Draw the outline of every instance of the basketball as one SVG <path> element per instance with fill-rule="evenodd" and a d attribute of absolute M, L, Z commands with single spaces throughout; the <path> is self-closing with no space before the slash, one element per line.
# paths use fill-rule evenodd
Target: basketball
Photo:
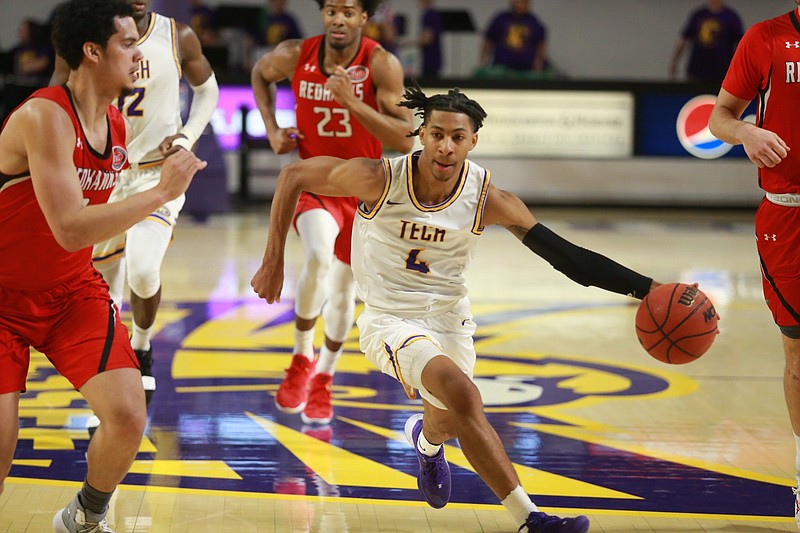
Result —
<path fill-rule="evenodd" d="M 709 349 L 718 333 L 718 316 L 712 302 L 697 286 L 681 283 L 663 284 L 650 292 L 640 303 L 635 318 L 636 334 L 643 348 L 654 358 L 667 364 L 684 364 L 696 360 Z"/>

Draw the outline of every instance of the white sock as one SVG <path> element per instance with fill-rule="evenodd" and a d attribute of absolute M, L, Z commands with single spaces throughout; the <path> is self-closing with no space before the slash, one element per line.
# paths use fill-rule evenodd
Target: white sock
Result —
<path fill-rule="evenodd" d="M 304 356 L 312 362 L 314 359 L 314 350 L 313 346 L 314 334 L 314 328 L 312 327 L 311 329 L 303 331 L 295 328 L 295 342 L 294 353 L 295 355 L 299 354 Z"/>
<path fill-rule="evenodd" d="M 511 513 L 516 524 L 520 525 L 524 524 L 531 512 L 538 511 L 538 507 L 534 504 L 522 486 L 519 485 L 501 501 L 501 504 Z"/>
<path fill-rule="evenodd" d="M 443 444 L 438 444 L 438 445 L 430 443 L 424 436 L 424 431 L 421 431 L 418 438 L 417 445 L 418 450 L 426 456 L 431 457 L 435 456 L 441 448 Z"/>
<path fill-rule="evenodd" d="M 146 350 L 150 348 L 150 340 L 152 336 L 154 325 L 148 328 L 142 328 L 134 323 L 133 326 L 131 341 L 132 348 L 136 350 Z"/>
<path fill-rule="evenodd" d="M 316 366 L 316 373 L 324 373 L 333 376 L 335 372 L 336 365 L 343 351 L 341 347 L 336 351 L 331 351 L 324 343 L 320 350 Z"/>
<path fill-rule="evenodd" d="M 800 486 L 800 436 L 794 435 L 796 450 L 795 460 L 797 485 Z"/>

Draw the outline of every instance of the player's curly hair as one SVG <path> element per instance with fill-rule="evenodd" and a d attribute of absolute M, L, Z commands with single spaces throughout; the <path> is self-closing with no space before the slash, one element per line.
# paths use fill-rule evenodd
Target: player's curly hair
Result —
<path fill-rule="evenodd" d="M 377 7 L 381 4 L 382 0 L 358 0 L 360 4 L 362 9 L 371 17 L 376 13 Z M 321 10 L 324 8 L 325 2 L 327 0 L 315 0 Z"/>
<path fill-rule="evenodd" d="M 83 45 L 87 42 L 95 43 L 105 47 L 110 37 L 117 32 L 114 17 L 131 17 L 134 12 L 133 7 L 124 0 L 68 0 L 57 7 L 53 25 L 51 38 L 56 51 L 66 62 L 72 70 L 78 69 L 83 57 Z"/>
<path fill-rule="evenodd" d="M 473 132 L 477 132 L 482 126 L 487 114 L 479 104 L 462 93 L 459 88 L 450 89 L 447 94 L 437 94 L 429 97 L 425 95 L 415 80 L 412 86 L 406 88 L 403 99 L 398 106 L 416 110 L 416 115 L 422 118 L 422 127 L 427 123 L 432 111 L 436 110 L 460 113 L 467 115 L 471 120 Z M 419 127 L 415 131 L 411 132 L 406 136 L 411 137 L 419 135 Z"/>

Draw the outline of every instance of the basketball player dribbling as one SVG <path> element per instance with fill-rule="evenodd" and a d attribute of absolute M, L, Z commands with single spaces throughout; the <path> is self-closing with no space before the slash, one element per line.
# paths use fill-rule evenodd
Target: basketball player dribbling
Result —
<path fill-rule="evenodd" d="M 283 283 L 285 240 L 301 190 L 320 194 L 358 197 L 359 203 L 353 231 L 353 268 L 358 294 L 366 305 L 358 320 L 361 350 L 376 367 L 399 382 L 411 399 L 420 394 L 425 414 L 412 416 L 405 424 L 405 434 L 419 461 L 418 487 L 429 505 L 438 509 L 448 503 L 452 486 L 443 443 L 455 437 L 472 467 L 512 515 L 520 530 L 532 533 L 585 533 L 590 525 L 587 517 L 562 518 L 542 513 L 525 492 L 500 439 L 484 415 L 481 395 L 472 379 L 476 359 L 473 338 L 476 327 L 471 316 L 464 275 L 485 225 L 501 225 L 572 280 L 641 299 L 660 284 L 605 257 L 570 243 L 539 223 L 520 199 L 491 185 L 489 172 L 466 158 L 478 141 L 477 132 L 487 115 L 479 104 L 456 89 L 429 98 L 417 87 L 407 89 L 402 106 L 416 110 L 423 120 L 418 133 L 423 149 L 411 155 L 387 159 L 316 157 L 290 165 L 281 172 L 272 205 L 269 236 L 262 264 L 250 283 L 257 294 L 271 303 L 279 299 Z"/>

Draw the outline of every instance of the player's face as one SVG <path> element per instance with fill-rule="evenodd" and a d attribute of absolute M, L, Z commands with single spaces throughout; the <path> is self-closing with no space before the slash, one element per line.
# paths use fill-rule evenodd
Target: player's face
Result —
<path fill-rule="evenodd" d="M 136 22 L 144 18 L 148 11 L 149 7 L 149 0 L 127 0 L 129 5 L 133 6 L 134 12 L 133 17 Z"/>
<path fill-rule="evenodd" d="M 420 166 L 427 166 L 434 178 L 439 181 L 447 181 L 457 176 L 461 169 L 469 153 L 476 146 L 478 135 L 473 132 L 471 121 L 467 115 L 462 113 L 435 110 L 431 114 L 426 125 L 420 129 L 420 141 L 423 146 L 423 152 L 419 162 Z"/>
<path fill-rule="evenodd" d="M 103 70 L 106 74 L 105 78 L 110 83 L 120 86 L 117 89 L 122 96 L 130 95 L 133 91 L 139 68 L 139 62 L 143 56 L 137 45 L 139 36 L 135 22 L 132 17 L 115 18 L 115 24 L 117 28 L 117 32 L 111 36 L 102 55 L 102 59 L 105 63 Z"/>
<path fill-rule="evenodd" d="M 322 10 L 323 22 L 326 38 L 326 43 L 333 48 L 339 50 L 346 48 L 356 42 L 361 36 L 361 31 L 368 18 L 367 14 L 362 8 L 359 0 L 327 0 Z"/>

